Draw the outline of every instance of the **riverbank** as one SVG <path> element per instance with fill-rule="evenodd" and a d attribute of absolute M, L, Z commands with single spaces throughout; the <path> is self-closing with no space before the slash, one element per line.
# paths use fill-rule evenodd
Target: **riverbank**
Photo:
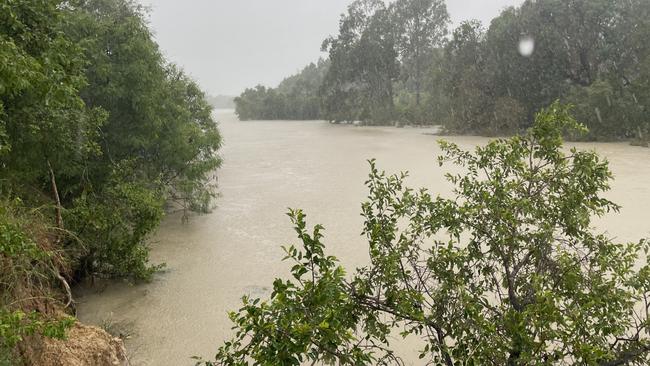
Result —
<path fill-rule="evenodd" d="M 25 207 L 18 201 L 0 200 L 0 365 L 69 366 L 128 366 L 129 362 L 123 341 L 98 327 L 81 324 L 75 317 L 75 303 L 67 278 L 71 278 L 71 267 L 65 254 L 60 227 L 49 222 L 48 215 L 43 215 L 37 210 Z"/>

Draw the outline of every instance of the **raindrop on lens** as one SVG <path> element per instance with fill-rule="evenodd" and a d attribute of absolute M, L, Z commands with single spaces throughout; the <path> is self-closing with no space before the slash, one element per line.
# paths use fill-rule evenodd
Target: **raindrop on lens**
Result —
<path fill-rule="evenodd" d="M 535 47 L 535 42 L 533 38 L 529 36 L 524 36 L 526 37 L 522 37 L 519 43 L 518 49 L 520 54 L 525 57 L 529 57 L 533 54 Z"/>

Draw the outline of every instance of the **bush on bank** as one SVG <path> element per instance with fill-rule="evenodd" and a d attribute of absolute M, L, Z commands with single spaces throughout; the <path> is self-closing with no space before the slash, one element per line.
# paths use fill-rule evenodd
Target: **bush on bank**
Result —
<path fill-rule="evenodd" d="M 168 205 L 190 211 L 207 212 L 215 195 L 214 173 L 221 161 L 217 153 L 221 145 L 221 138 L 204 93 L 182 71 L 164 59 L 148 28 L 142 7 L 131 0 L 0 0 L 0 260 L 3 264 L 0 299 L 0 346 L 10 348 L 24 335 L 35 332 L 60 336 L 68 322 L 55 320 L 50 302 L 64 308 L 71 303 L 50 289 L 61 289 L 65 294 L 68 281 L 90 275 L 145 280 L 159 267 L 149 264 L 146 240 L 162 219 Z M 25 225 L 13 224 L 22 217 L 29 217 Z M 36 303 L 25 299 L 40 298 Z M 44 229 L 34 231 L 35 225 Z"/>

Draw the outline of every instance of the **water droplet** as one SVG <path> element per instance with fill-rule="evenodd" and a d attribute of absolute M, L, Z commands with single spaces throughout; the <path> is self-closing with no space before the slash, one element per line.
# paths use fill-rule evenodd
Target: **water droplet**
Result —
<path fill-rule="evenodd" d="M 525 57 L 529 57 L 533 54 L 535 47 L 535 43 L 534 39 L 530 36 L 523 36 L 519 42 L 519 44 L 518 49 L 520 54 Z"/>

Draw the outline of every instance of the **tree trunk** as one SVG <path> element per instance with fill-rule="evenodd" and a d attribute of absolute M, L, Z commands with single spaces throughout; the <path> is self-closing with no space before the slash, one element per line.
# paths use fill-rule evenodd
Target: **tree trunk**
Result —
<path fill-rule="evenodd" d="M 52 189 L 56 204 L 56 225 L 59 230 L 63 230 L 64 228 L 62 216 L 62 207 L 59 194 L 54 172 L 51 165 L 49 159 L 47 162 L 51 183 Z M 61 274 L 57 268 L 53 268 L 53 274 L 61 283 L 65 292 L 67 298 L 66 307 L 73 305 L 73 309 L 76 314 L 76 309 L 74 305 L 71 289 L 67 281 Z M 60 240 L 59 233 L 57 233 L 55 243 L 58 244 Z"/>
<path fill-rule="evenodd" d="M 48 159 L 47 163 L 49 171 L 51 182 L 52 189 L 56 204 L 56 224 L 58 229 L 63 229 L 62 208 L 55 177 L 51 164 Z"/>

